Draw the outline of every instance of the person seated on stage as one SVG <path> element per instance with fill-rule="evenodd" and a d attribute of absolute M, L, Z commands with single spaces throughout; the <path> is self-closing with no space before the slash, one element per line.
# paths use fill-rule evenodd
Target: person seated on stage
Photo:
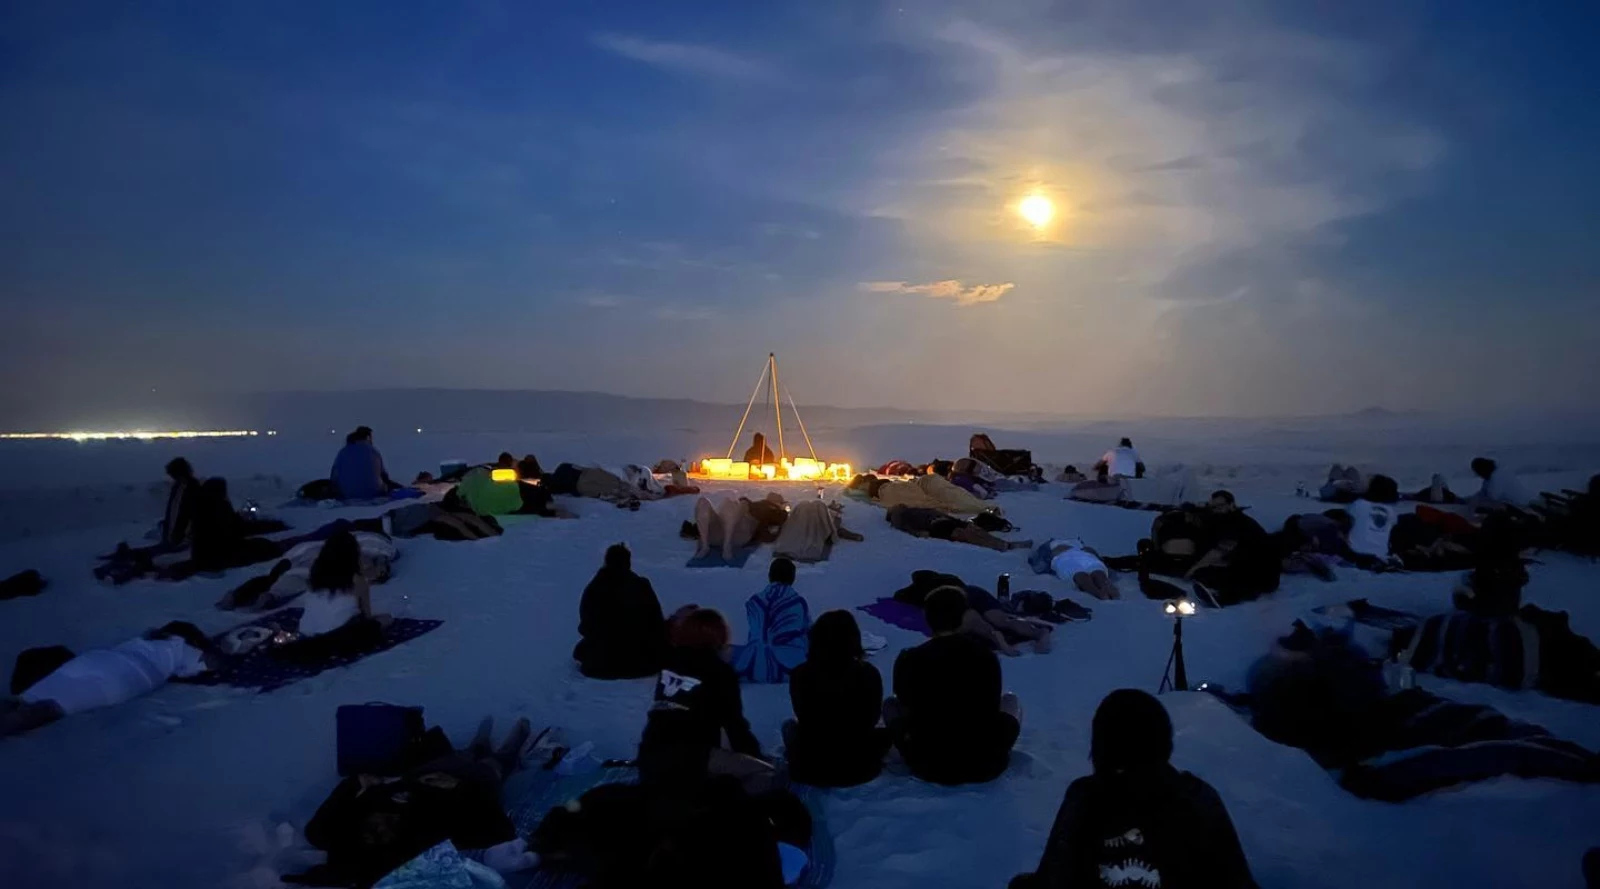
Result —
<path fill-rule="evenodd" d="M 782 725 L 787 758 L 793 779 L 813 786 L 849 788 L 876 779 L 891 742 L 888 730 L 879 726 L 883 696 L 883 680 L 877 667 L 867 661 L 861 642 L 861 631 L 851 611 L 836 610 L 823 613 L 811 627 L 806 661 L 794 669 L 789 681 L 791 701 L 795 717 Z"/>
<path fill-rule="evenodd" d="M 1088 547 L 1078 538 L 1053 539 L 1046 544 L 1045 556 L 1051 572 L 1061 579 L 1072 583 L 1078 590 L 1103 600 L 1118 599 L 1120 595 L 1115 583 L 1111 578 L 1107 567 L 1096 552 Z"/>
<path fill-rule="evenodd" d="M 361 571 L 359 543 L 350 531 L 341 530 L 328 537 L 312 565 L 308 579 L 308 591 L 298 600 L 303 609 L 295 640 L 274 650 L 274 655 L 286 660 L 315 660 L 331 656 L 360 653 L 376 647 L 382 640 L 385 627 L 392 619 L 387 615 L 373 614 L 369 582 Z"/>
<path fill-rule="evenodd" d="M 974 637 L 995 650 L 1009 657 L 1019 656 L 1022 652 L 1014 645 L 1012 640 L 1031 642 L 1036 653 L 1044 654 L 1050 652 L 1052 640 L 1052 629 L 1012 615 L 996 597 L 981 587 L 967 585 L 960 587 L 946 587 L 960 590 L 967 598 L 969 607 L 962 619 L 961 628 L 963 632 Z"/>
<path fill-rule="evenodd" d="M 208 638 L 189 622 L 173 622 L 109 649 L 93 650 L 71 658 L 39 680 L 19 690 L 16 698 L 0 698 L 0 736 L 23 733 L 76 713 L 120 704 L 158 689 L 173 678 L 195 676 L 211 668 L 219 656 Z"/>
<path fill-rule="evenodd" d="M 633 571 L 631 564 L 631 552 L 625 544 L 617 543 L 606 549 L 603 565 L 585 589 L 580 604 L 580 640 L 572 653 L 583 675 L 597 679 L 620 679 L 645 677 L 659 672 L 666 652 L 666 624 L 658 598 L 650 582 Z"/>
<path fill-rule="evenodd" d="M 757 432 L 753 434 L 752 445 L 745 453 L 744 460 L 752 465 L 760 465 L 777 464 L 778 460 L 768 445 L 764 434 Z"/>
<path fill-rule="evenodd" d="M 1401 499 L 1434 505 L 1457 504 L 1462 502 L 1462 498 L 1451 491 L 1445 478 L 1442 474 L 1434 474 L 1429 486 L 1414 493 L 1403 495 Z"/>
<path fill-rule="evenodd" d="M 769 571 L 769 585 L 746 601 L 748 635 L 747 644 L 734 647 L 731 664 L 743 681 L 755 683 L 781 683 L 787 680 L 791 671 L 806 660 L 808 644 L 807 637 L 811 624 L 808 604 L 795 590 L 796 564 L 788 558 L 773 558 Z"/>
<path fill-rule="evenodd" d="M 1518 478 L 1510 470 L 1499 467 L 1494 460 L 1480 457 L 1473 460 L 1471 466 L 1473 473 L 1483 480 L 1481 489 L 1465 501 L 1478 510 L 1491 511 L 1509 508 L 1526 509 L 1532 501 Z"/>
<path fill-rule="evenodd" d="M 1096 464 L 1095 469 L 1098 479 L 1103 482 L 1116 477 L 1144 478 L 1145 466 L 1133 446 L 1130 438 L 1123 437 L 1117 447 L 1108 450 Z"/>
<path fill-rule="evenodd" d="M 1352 523 L 1348 535 L 1349 546 L 1355 553 L 1387 562 L 1391 554 L 1390 539 L 1399 514 L 1394 505 L 1399 500 L 1397 483 L 1391 478 L 1382 474 L 1371 476 L 1365 494 L 1345 507 Z"/>
<path fill-rule="evenodd" d="M 373 445 L 371 427 L 361 426 L 348 435 L 345 446 L 338 452 L 330 473 L 330 479 L 341 500 L 364 500 L 382 498 L 397 487 L 387 475 L 382 456 Z"/>
<path fill-rule="evenodd" d="M 896 504 L 886 511 L 886 520 L 897 529 L 914 536 L 966 543 L 1002 552 L 1018 549 L 1030 549 L 1033 545 L 1032 541 L 1007 541 L 976 526 L 973 522 L 946 514 L 934 509 Z"/>
<path fill-rule="evenodd" d="M 196 498 L 200 485 L 189 462 L 181 457 L 172 460 L 165 467 L 166 474 L 173 480 L 161 526 L 161 548 L 167 551 L 175 551 L 189 544 Z"/>
<path fill-rule="evenodd" d="M 757 502 L 744 497 L 722 496 L 715 502 L 705 497 L 698 498 L 695 508 L 695 521 L 684 529 L 687 535 L 691 526 L 699 544 L 694 558 L 702 558 L 709 554 L 713 546 L 721 546 L 723 559 L 731 562 L 737 549 L 775 540 L 789 515 L 782 495 L 772 492 Z"/>
<path fill-rule="evenodd" d="M 1214 788 L 1189 772 L 1180 772 L 1170 764 L 1174 736 L 1170 718 L 1159 700 L 1144 691 L 1123 689 L 1111 692 L 1098 706 L 1093 720 L 1090 758 L 1094 773 L 1073 782 L 1066 791 L 1036 872 L 1017 876 L 1010 884 L 1011 889 L 1062 889 L 1114 885 L 1158 886 L 1173 889 L 1255 889 L 1256 885 L 1226 806 Z M 1128 876 L 1112 882 L 1105 875 L 1114 871 Z"/>
<path fill-rule="evenodd" d="M 961 589 L 947 588 L 931 592 L 924 607 L 934 638 L 899 655 L 894 666 L 893 696 L 884 703 L 884 718 L 900 752 L 913 773 L 924 780 L 949 785 L 990 782 L 1001 775 L 1009 765 L 1010 753 L 1020 731 L 1021 708 L 1015 696 L 1003 693 L 1000 663 L 994 652 L 961 629 L 970 604 Z"/>
<path fill-rule="evenodd" d="M 696 786 L 710 775 L 725 775 L 752 784 L 772 775 L 771 765 L 761 759 L 761 748 L 744 714 L 738 675 L 728 663 L 730 630 L 725 618 L 715 610 L 688 606 L 673 616 L 668 625 L 669 647 L 656 686 L 653 705 L 649 713 L 638 751 L 639 776 L 646 786 L 672 792 Z M 721 744 L 725 733 L 730 747 Z"/>

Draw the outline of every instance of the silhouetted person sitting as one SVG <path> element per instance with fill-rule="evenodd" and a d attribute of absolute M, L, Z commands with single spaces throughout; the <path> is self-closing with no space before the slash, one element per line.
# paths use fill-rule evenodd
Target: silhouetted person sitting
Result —
<path fill-rule="evenodd" d="M 666 649 L 666 624 L 658 598 L 649 581 L 631 569 L 631 552 L 626 545 L 619 543 L 607 548 L 602 566 L 583 592 L 580 609 L 579 641 L 573 654 L 583 675 L 598 679 L 639 678 L 660 672 Z"/>
<path fill-rule="evenodd" d="M 1071 783 L 1057 815 L 1036 873 L 1014 878 L 1011 889 L 1079 889 L 1085 887 L 1158 886 L 1167 889 L 1253 889 L 1256 885 L 1227 810 L 1217 792 L 1200 778 L 1169 765 L 1174 736 L 1170 720 L 1161 702 L 1144 691 L 1125 689 L 1112 692 L 1101 703 L 1094 716 L 1091 747 L 1093 774 Z"/>
<path fill-rule="evenodd" d="M 979 640 L 960 630 L 970 603 L 960 589 L 950 588 L 933 591 L 923 606 L 934 639 L 899 654 L 894 669 L 894 696 L 884 703 L 884 718 L 904 759 L 914 773 L 925 780 L 948 785 L 987 782 L 995 779 L 1008 767 L 1010 752 L 1020 732 L 1020 707 L 1015 695 L 1003 694 L 1000 663 L 997 655 Z"/>
<path fill-rule="evenodd" d="M 229 497 L 226 480 L 216 477 L 207 480 L 200 485 L 194 501 L 190 567 L 194 571 L 219 571 L 277 558 L 285 549 L 285 544 L 262 537 L 251 537 L 244 519 L 234 510 Z"/>
<path fill-rule="evenodd" d="M 743 460 L 753 465 L 777 464 L 778 460 L 768 445 L 764 434 L 758 432 L 753 434 L 752 445 L 746 452 Z"/>
<path fill-rule="evenodd" d="M 161 525 L 162 548 L 170 551 L 182 548 L 189 543 L 196 497 L 199 490 L 199 483 L 189 462 L 182 457 L 171 460 L 165 467 L 166 473 L 172 481 L 172 485 Z"/>
<path fill-rule="evenodd" d="M 891 740 L 888 730 L 878 726 L 883 701 L 883 683 L 878 669 L 866 660 L 858 624 L 850 611 L 836 610 L 823 613 L 810 629 L 808 658 L 790 675 L 790 698 L 796 718 L 785 723 L 783 729 L 787 757 L 794 779 L 815 786 L 835 787 L 856 786 L 878 777 Z"/>
<path fill-rule="evenodd" d="M 336 457 L 330 473 L 330 479 L 341 500 L 363 500 L 384 497 L 395 487 L 389 480 L 382 457 L 373 444 L 372 429 L 362 425 L 347 436 L 346 443 Z"/>

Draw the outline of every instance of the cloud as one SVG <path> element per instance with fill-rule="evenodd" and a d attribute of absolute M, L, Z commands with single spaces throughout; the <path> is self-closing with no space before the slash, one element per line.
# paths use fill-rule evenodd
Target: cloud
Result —
<path fill-rule="evenodd" d="M 725 80 L 767 82 L 777 80 L 777 71 L 766 63 L 712 46 L 652 40 L 623 34 L 601 33 L 592 38 L 595 45 L 624 58 L 672 72 Z"/>
<path fill-rule="evenodd" d="M 958 306 L 965 307 L 997 301 L 1016 286 L 1011 282 L 965 286 L 960 280 L 949 279 L 921 284 L 913 284 L 903 281 L 883 281 L 863 282 L 858 286 L 865 292 L 878 293 L 918 294 L 929 298 L 954 300 Z"/>

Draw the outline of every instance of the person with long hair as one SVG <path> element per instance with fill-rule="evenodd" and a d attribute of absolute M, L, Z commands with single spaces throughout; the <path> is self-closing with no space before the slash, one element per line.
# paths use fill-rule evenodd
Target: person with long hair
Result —
<path fill-rule="evenodd" d="M 278 650 L 281 655 L 292 658 L 314 658 L 336 653 L 350 653 L 368 650 L 380 642 L 389 616 L 374 614 L 371 602 L 370 586 L 361 569 L 361 555 L 359 543 L 350 531 L 337 531 L 326 540 L 311 567 L 307 591 L 298 602 L 304 608 L 298 630 L 299 638 Z"/>
<path fill-rule="evenodd" d="M 1090 757 L 1094 773 L 1071 783 L 1056 818 L 1036 872 L 1015 877 L 1010 889 L 1070 889 L 1116 885 L 1162 886 L 1166 889 L 1253 889 L 1257 886 L 1224 803 L 1213 787 L 1191 773 L 1178 771 L 1170 764 L 1174 729 L 1161 701 L 1143 691 L 1121 688 L 1103 699 L 1093 718 Z"/>
<path fill-rule="evenodd" d="M 841 787 L 858 785 L 877 778 L 892 739 L 887 729 L 879 726 L 884 684 L 879 670 L 865 658 L 859 625 L 849 610 L 833 610 L 820 615 L 810 629 L 807 659 L 795 669 L 789 679 L 791 703 L 796 717 L 783 725 L 787 759 L 794 779 L 816 786 Z"/>

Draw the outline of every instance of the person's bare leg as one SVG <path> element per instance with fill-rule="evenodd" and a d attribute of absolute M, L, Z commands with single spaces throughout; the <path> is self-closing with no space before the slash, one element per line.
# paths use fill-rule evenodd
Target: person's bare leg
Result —
<path fill-rule="evenodd" d="M 983 615 L 969 608 L 963 616 L 960 631 L 975 636 L 1006 656 L 1018 656 L 1020 653 L 993 624 Z"/>
<path fill-rule="evenodd" d="M 1106 571 L 1096 571 L 1091 574 L 1091 584 L 1101 591 L 1095 595 L 1104 600 L 1120 599 L 1120 592 L 1115 582 Z"/>
<path fill-rule="evenodd" d="M 710 532 L 712 532 L 712 516 L 717 515 L 717 511 L 706 497 L 694 501 L 694 527 L 699 533 L 699 546 L 694 548 L 694 558 L 706 558 L 706 553 L 710 553 Z"/>
<path fill-rule="evenodd" d="M 1008 542 L 968 523 L 951 534 L 953 540 L 978 546 L 1001 552 L 1009 551 L 1011 547 Z"/>
<path fill-rule="evenodd" d="M 747 543 L 754 535 L 754 520 L 751 516 L 747 506 L 743 501 L 735 499 L 722 503 L 717 510 L 722 530 L 722 554 L 725 561 L 731 562 L 737 549 Z"/>
<path fill-rule="evenodd" d="M 982 613 L 983 619 L 998 631 L 1003 638 L 1020 637 L 1032 642 L 1037 653 L 1047 653 L 1050 649 L 1051 631 L 1034 623 L 1014 616 L 998 609 Z"/>

